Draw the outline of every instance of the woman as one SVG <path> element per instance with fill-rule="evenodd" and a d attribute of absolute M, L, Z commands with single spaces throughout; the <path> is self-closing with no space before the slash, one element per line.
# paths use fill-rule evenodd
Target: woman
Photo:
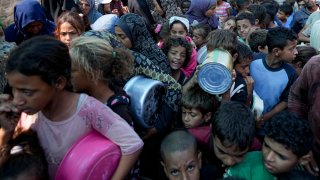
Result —
<path fill-rule="evenodd" d="M 83 21 L 79 14 L 78 14 L 74 12 L 65 12 L 58 17 L 57 22 L 57 27 L 55 31 L 55 37 L 61 41 L 69 47 L 70 47 L 70 44 L 73 39 L 80 36 L 85 30 L 85 26 Z"/>
<path fill-rule="evenodd" d="M 215 11 L 215 7 L 216 1 L 212 0 L 191 0 L 191 4 L 188 11 L 187 11 L 185 15 L 186 15 L 191 25 L 192 24 L 199 24 L 197 23 L 204 24 L 208 24 L 214 29 L 216 29 L 218 26 L 218 20 L 216 16 L 214 15 Z"/>
<path fill-rule="evenodd" d="M 142 54 L 148 58 L 156 65 L 160 67 L 160 69 L 167 73 L 170 73 L 170 67 L 167 61 L 166 56 L 157 45 L 153 38 L 149 32 L 147 27 L 142 17 L 135 14 L 130 13 L 122 16 L 116 23 L 115 32 L 119 40 L 128 48 L 134 51 L 138 52 Z"/>
<path fill-rule="evenodd" d="M 80 0 L 79 3 L 80 9 L 81 9 L 83 14 L 88 17 L 88 18 L 90 25 L 94 23 L 98 18 L 102 16 L 102 14 L 97 11 L 95 7 L 95 0 Z"/>

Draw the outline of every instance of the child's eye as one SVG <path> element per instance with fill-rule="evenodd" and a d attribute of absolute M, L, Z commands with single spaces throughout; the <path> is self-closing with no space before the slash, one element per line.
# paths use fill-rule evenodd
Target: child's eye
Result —
<path fill-rule="evenodd" d="M 22 91 L 24 95 L 25 94 L 27 96 L 31 96 L 33 93 L 33 91 L 29 90 L 24 90 Z"/>
<path fill-rule="evenodd" d="M 194 165 L 190 165 L 187 167 L 187 171 L 193 171 L 195 167 Z"/>
<path fill-rule="evenodd" d="M 288 159 L 284 156 L 279 154 L 278 155 L 281 160 L 286 160 Z"/>
<path fill-rule="evenodd" d="M 179 175 L 179 171 L 175 169 L 171 171 L 170 174 L 174 176 L 178 176 Z"/>

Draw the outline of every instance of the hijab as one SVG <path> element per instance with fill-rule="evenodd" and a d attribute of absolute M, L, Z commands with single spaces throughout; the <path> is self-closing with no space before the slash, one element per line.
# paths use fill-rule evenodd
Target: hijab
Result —
<path fill-rule="evenodd" d="M 95 7 L 95 0 L 87 0 L 87 1 L 90 6 L 90 10 L 87 16 L 89 21 L 90 25 L 94 23 L 96 20 L 102 16 L 102 14 L 97 11 Z"/>

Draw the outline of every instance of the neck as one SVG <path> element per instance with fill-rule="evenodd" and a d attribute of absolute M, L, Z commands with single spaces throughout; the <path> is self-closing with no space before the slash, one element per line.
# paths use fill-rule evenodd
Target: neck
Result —
<path fill-rule="evenodd" d="M 79 94 L 74 93 L 64 90 L 60 92 L 58 92 L 54 95 L 54 99 L 42 110 L 41 111 L 46 117 L 52 121 L 62 121 L 70 117 L 76 112 L 77 108 L 77 103 L 79 98 Z"/>
<path fill-rule="evenodd" d="M 272 55 L 268 54 L 266 58 L 266 62 L 269 67 L 273 68 L 277 68 L 281 66 L 282 62 L 282 60 L 281 60 L 276 57 Z"/>
<path fill-rule="evenodd" d="M 181 69 L 173 70 L 172 68 L 171 72 L 172 70 L 172 76 L 177 82 L 179 80 L 181 71 L 179 70 Z"/>
<path fill-rule="evenodd" d="M 106 82 L 103 82 L 101 81 L 96 84 L 98 85 L 93 86 L 91 90 L 89 91 L 90 95 L 97 99 L 98 100 L 103 103 L 106 103 L 111 96 L 115 94 L 114 91 L 112 91 L 109 87 Z"/>

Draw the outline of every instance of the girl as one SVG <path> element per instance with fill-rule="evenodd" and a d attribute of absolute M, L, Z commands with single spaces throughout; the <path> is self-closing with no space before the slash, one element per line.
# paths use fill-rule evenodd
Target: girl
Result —
<path fill-rule="evenodd" d="M 0 177 L 3 179 L 23 179 L 44 180 L 48 180 L 48 167 L 43 149 L 41 147 L 38 140 L 37 135 L 34 131 L 30 130 L 20 134 L 16 137 L 10 140 L 10 142 L 5 146 L 1 148 L 0 161 Z"/>
<path fill-rule="evenodd" d="M 161 70 L 162 70 L 166 73 L 170 73 L 170 67 L 166 59 L 166 56 L 156 44 L 153 38 L 149 32 L 147 27 L 142 17 L 135 14 L 130 13 L 122 16 L 116 23 L 115 32 L 119 40 L 128 48 L 134 51 L 138 52 L 142 54 L 151 60 L 155 65 L 159 66 Z"/>
<path fill-rule="evenodd" d="M 85 30 L 85 26 L 83 21 L 79 14 L 78 14 L 74 12 L 65 12 L 58 17 L 57 22 L 57 26 L 55 32 L 55 37 L 65 44 L 69 47 L 70 47 L 70 44 L 73 39 L 81 35 Z"/>
<path fill-rule="evenodd" d="M 131 56 L 125 50 L 112 48 L 109 44 L 101 39 L 90 37 L 80 37 L 73 41 L 69 52 L 72 60 L 72 72 L 71 72 L 73 88 L 74 92 L 85 92 L 94 97 L 109 107 L 124 119 L 131 125 L 133 125 L 132 118 L 129 109 L 129 97 L 123 89 L 120 84 L 126 81 L 129 77 L 133 75 L 133 61 Z"/>
<path fill-rule="evenodd" d="M 80 8 L 84 16 L 87 16 L 90 25 L 94 23 L 98 18 L 102 16 L 102 14 L 95 9 L 95 0 L 80 0 L 79 3 Z"/>
<path fill-rule="evenodd" d="M 229 16 L 230 16 L 231 11 L 231 7 L 229 3 L 224 1 L 225 0 L 217 0 L 217 5 L 215 10 L 215 14 L 218 18 L 219 19 L 219 23 L 221 23 Z"/>
<path fill-rule="evenodd" d="M 199 24 L 193 27 L 193 41 L 195 44 L 197 48 L 197 60 L 198 64 L 202 64 L 202 63 L 205 59 L 207 55 L 207 49 L 206 45 L 207 41 L 206 37 L 207 37 L 211 30 L 210 26 L 206 24 Z"/>
<path fill-rule="evenodd" d="M 181 68 L 183 68 L 187 65 L 190 60 L 191 55 L 192 51 L 192 45 L 185 40 L 185 39 L 178 37 L 174 37 L 176 38 L 170 38 L 166 41 L 165 42 L 163 48 L 162 48 L 165 54 L 167 54 L 168 59 L 171 69 L 173 78 L 182 85 L 186 79 L 186 75 L 181 70 Z"/>
<path fill-rule="evenodd" d="M 122 154 L 119 164 L 113 176 L 113 179 L 123 179 L 128 173 L 137 159 L 143 145 L 142 141 L 129 125 L 121 118 L 106 106 L 97 100 L 84 94 L 78 94 L 71 92 L 72 88 L 70 80 L 71 62 L 67 46 L 57 40 L 47 37 L 37 37 L 23 43 L 13 51 L 6 64 L 6 70 L 8 82 L 12 89 L 13 99 L 7 96 L 2 102 L 0 108 L 0 117 L 1 131 L 0 145 L 4 145 L 11 136 L 14 130 L 15 118 L 9 114 L 22 112 L 20 121 L 27 130 L 26 123 L 30 122 L 30 128 L 36 131 L 41 145 L 45 152 L 48 163 L 50 179 L 54 178 L 55 173 L 59 164 L 66 153 L 75 142 L 86 134 L 93 130 L 97 131 L 120 147 Z"/>
<path fill-rule="evenodd" d="M 234 16 L 230 16 L 224 20 L 222 24 L 222 29 L 232 31 L 230 32 L 235 32 L 236 26 L 236 18 Z"/>

